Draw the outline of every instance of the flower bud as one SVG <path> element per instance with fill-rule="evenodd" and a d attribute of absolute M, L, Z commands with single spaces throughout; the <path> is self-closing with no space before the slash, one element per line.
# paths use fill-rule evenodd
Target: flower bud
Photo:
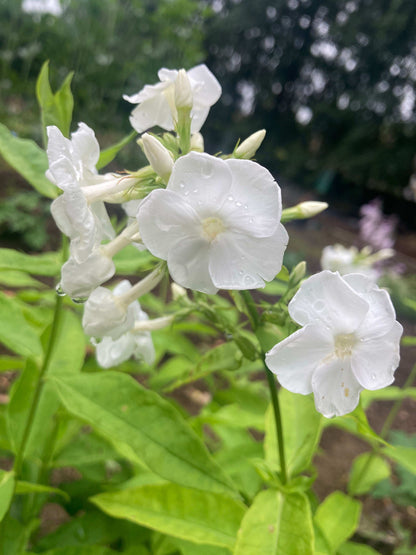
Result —
<path fill-rule="evenodd" d="M 177 301 L 178 300 L 182 298 L 187 296 L 187 293 L 185 288 L 174 282 L 171 285 L 171 289 L 173 300 Z"/>
<path fill-rule="evenodd" d="M 192 150 L 200 152 L 204 152 L 204 140 L 202 134 L 198 132 L 199 133 L 196 133 L 192 134 L 190 143 L 191 149 Z"/>
<path fill-rule="evenodd" d="M 301 281 L 304 277 L 306 272 L 306 263 L 305 261 L 301 261 L 301 262 L 297 264 L 295 268 L 292 271 L 289 278 L 289 286 L 292 288 L 297 286 Z"/>
<path fill-rule="evenodd" d="M 142 137 L 143 148 L 146 156 L 155 172 L 166 182 L 168 181 L 173 168 L 174 163 L 170 152 L 152 135 L 146 133 Z"/>
<path fill-rule="evenodd" d="M 298 204 L 299 211 L 300 210 L 301 217 L 306 218 L 313 217 L 328 208 L 328 204 L 326 202 L 312 201 L 308 201 Z"/>
<path fill-rule="evenodd" d="M 237 147 L 234 152 L 234 156 L 237 158 L 249 159 L 254 157 L 258 149 L 263 141 L 266 134 L 266 131 L 263 129 L 252 134 Z"/>
<path fill-rule="evenodd" d="M 192 88 L 189 79 L 185 70 L 180 68 L 174 85 L 175 91 L 175 104 L 177 109 L 186 108 L 192 108 L 193 102 L 193 97 Z"/>

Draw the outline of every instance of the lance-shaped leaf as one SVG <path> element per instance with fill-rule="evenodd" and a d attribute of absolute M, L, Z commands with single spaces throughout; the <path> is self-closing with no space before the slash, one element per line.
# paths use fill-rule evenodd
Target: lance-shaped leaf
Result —
<path fill-rule="evenodd" d="M 101 169 L 110 163 L 116 156 L 121 149 L 125 147 L 137 134 L 136 130 L 131 132 L 131 133 L 124 137 L 118 142 L 110 147 L 101 151 L 100 156 L 98 162 L 96 166 L 99 171 Z"/>
<path fill-rule="evenodd" d="M 321 434 L 322 424 L 322 417 L 316 410 L 312 397 L 292 393 L 282 388 L 279 392 L 279 398 L 281 411 L 284 416 L 283 421 L 283 432 L 288 475 L 293 476 L 305 470 L 310 464 Z M 277 443 L 274 415 L 271 405 L 266 414 L 266 425 L 265 448 L 266 460 L 275 466 L 280 467 Z"/>
<path fill-rule="evenodd" d="M 291 493 L 285 494 L 276 490 L 271 489 L 258 493 L 252 505 L 245 515 L 238 533 L 234 555 L 257 555 L 261 554 L 274 555 L 286 555 L 291 554 L 314 555 L 314 539 L 311 512 L 308 500 L 303 493 Z"/>
<path fill-rule="evenodd" d="M 45 176 L 45 172 L 48 167 L 48 162 L 46 152 L 39 147 L 34 141 L 17 137 L 11 133 L 7 127 L 0 123 L 0 153 L 9 165 L 11 166 L 42 195 L 52 199 L 56 198 L 58 194 L 58 189 Z"/>
<path fill-rule="evenodd" d="M 16 353 L 23 356 L 28 356 L 41 357 L 42 353 L 42 347 L 38 336 L 35 330 L 27 321 L 23 315 L 22 309 L 16 301 L 0 292 L 0 342 L 4 344 L 7 348 Z"/>
<path fill-rule="evenodd" d="M 12 471 L 7 472 L 7 471 L 0 470 L 0 523 L 4 517 L 7 512 L 13 496 L 15 481 L 14 476 L 14 472 Z"/>
<path fill-rule="evenodd" d="M 115 518 L 123 518 L 166 534 L 200 544 L 207 544 L 233 549 L 237 532 L 245 511 L 244 505 L 232 498 L 220 493 L 198 491 L 194 489 L 186 488 L 173 484 L 160 484 L 99 494 L 90 499 L 102 510 Z"/>
<path fill-rule="evenodd" d="M 88 423 L 101 435 L 109 440 L 119 452 L 133 461 L 144 462 L 153 472 L 170 481 L 186 486 L 202 490 L 235 492 L 231 482 L 211 457 L 203 443 L 176 409 L 157 394 L 142 387 L 130 376 L 114 372 L 54 378 L 53 383 L 68 411 Z"/>

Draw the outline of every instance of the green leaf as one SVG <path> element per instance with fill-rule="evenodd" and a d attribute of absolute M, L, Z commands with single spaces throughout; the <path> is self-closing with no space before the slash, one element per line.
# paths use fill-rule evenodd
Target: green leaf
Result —
<path fill-rule="evenodd" d="M 57 454 L 52 463 L 52 467 L 62 467 L 67 466 L 80 467 L 86 465 L 92 465 L 105 461 L 117 459 L 119 455 L 109 443 L 93 433 L 87 432 L 81 430 L 79 436 L 75 438 Z"/>
<path fill-rule="evenodd" d="M 312 396 L 305 396 L 292 393 L 282 388 L 279 392 L 279 398 L 281 413 L 284 417 L 282 421 L 287 470 L 289 476 L 295 476 L 309 467 L 320 438 L 322 427 L 322 417 L 316 410 Z M 272 406 L 269 406 L 266 416 L 266 432 L 264 445 L 266 461 L 275 467 L 280 468 L 274 414 Z"/>
<path fill-rule="evenodd" d="M 25 364 L 25 359 L 9 356 L 0 356 L 0 372 L 5 371 L 16 370 L 24 368 Z"/>
<path fill-rule="evenodd" d="M 119 553 L 107 547 L 98 545 L 89 545 L 85 546 L 77 545 L 78 546 L 59 547 L 46 551 L 42 552 L 42 555 L 115 555 Z M 26 555 L 38 555 L 35 553 L 29 553 Z"/>
<path fill-rule="evenodd" d="M 330 553 L 335 553 L 341 544 L 345 542 L 355 531 L 358 525 L 361 512 L 361 503 L 355 500 L 341 492 L 337 491 L 328 496 L 319 506 L 314 517 L 314 522 L 325 542 L 323 546 L 317 541 L 316 549 L 325 553 L 328 546 Z"/>
<path fill-rule="evenodd" d="M 100 156 L 98 162 L 96 166 L 99 171 L 101 169 L 107 165 L 114 159 L 121 149 L 134 139 L 137 135 L 137 131 L 133 131 L 118 142 L 110 147 L 101 151 Z"/>
<path fill-rule="evenodd" d="M 383 450 L 383 454 L 401 465 L 413 474 L 416 474 L 416 449 L 411 447 L 396 446 L 388 445 Z"/>
<path fill-rule="evenodd" d="M 276 490 L 270 489 L 259 493 L 244 517 L 237 535 L 237 542 L 234 555 L 257 555 L 261 554 L 274 555 L 313 555 L 314 540 L 311 513 L 309 503 L 305 495 L 300 493 L 284 494 Z"/>
<path fill-rule="evenodd" d="M 230 550 L 226 548 L 222 548 L 217 546 L 212 546 L 205 544 L 200 544 L 192 543 L 188 541 L 177 538 L 170 538 L 170 543 L 177 547 L 182 555 L 230 555 Z"/>
<path fill-rule="evenodd" d="M 377 401 L 392 401 L 399 400 L 407 398 L 416 399 L 416 387 L 410 387 L 402 389 L 396 386 L 391 386 L 386 388 L 378 390 L 371 391 L 367 390 L 362 391 L 361 396 L 361 401 L 363 409 L 365 410 L 369 407 L 372 402 Z"/>
<path fill-rule="evenodd" d="M 16 494 L 25 494 L 38 493 L 58 495 L 63 497 L 67 501 L 71 500 L 67 493 L 57 488 L 52 487 L 40 484 L 32 483 L 24 481 L 18 481 L 16 487 Z"/>
<path fill-rule="evenodd" d="M 340 555 L 379 555 L 379 552 L 378 552 L 369 546 L 362 544 L 354 542 L 346 542 L 339 547 L 337 554 Z"/>
<path fill-rule="evenodd" d="M 155 393 L 144 388 L 128 375 L 112 372 L 100 374 L 82 375 L 75 377 L 60 377 L 53 380 L 62 402 L 69 412 L 90 424 L 98 433 L 110 441 L 120 453 L 134 461 L 144 462 L 152 471 L 166 479 L 182 485 L 202 490 L 234 492 L 231 483 L 211 457 L 202 442 L 174 407 Z"/>
<path fill-rule="evenodd" d="M 0 270 L 0 284 L 11 287 L 15 289 L 18 288 L 28 287 L 35 288 L 46 288 L 45 284 L 33 278 L 26 273 L 25 272 L 9 270 Z"/>
<path fill-rule="evenodd" d="M 361 404 L 361 402 L 356 409 L 351 413 L 342 416 L 324 420 L 324 426 L 333 426 L 338 427 L 367 441 L 372 445 L 376 443 L 385 445 L 386 443 L 371 427 Z"/>
<path fill-rule="evenodd" d="M 41 357 L 42 353 L 42 347 L 38 336 L 34 329 L 29 324 L 24 317 L 21 309 L 18 303 L 12 298 L 7 296 L 3 293 L 0 293 L 0 340 L 7 348 L 16 353 L 23 356 L 30 356 Z"/>
<path fill-rule="evenodd" d="M 128 245 L 116 254 L 113 259 L 117 273 L 125 275 L 135 275 L 139 273 L 143 273 L 153 268 L 154 266 L 155 258 L 147 251 L 138 251 L 138 249 L 132 245 Z"/>
<path fill-rule="evenodd" d="M 72 118 L 73 104 L 73 98 L 70 87 L 73 75 L 73 71 L 67 75 L 60 88 L 54 95 L 49 82 L 49 62 L 45 61 L 39 74 L 36 85 L 36 95 L 41 111 L 42 124 L 44 129 L 50 125 L 55 125 L 60 129 L 64 136 L 68 137 Z M 45 134 L 45 145 L 46 143 L 46 132 Z"/>
<path fill-rule="evenodd" d="M 46 154 L 34 141 L 27 139 L 22 139 L 15 136 L 4 125 L 0 123 L 0 153 L 9 165 L 13 167 L 16 171 L 42 195 L 52 199 L 58 197 L 58 188 L 54 185 L 45 177 L 45 173 L 48 168 L 48 162 Z"/>
<path fill-rule="evenodd" d="M 241 366 L 242 360 L 240 353 L 233 343 L 225 343 L 213 348 L 202 356 L 195 366 L 195 363 L 191 368 L 187 368 L 183 376 L 177 379 L 172 383 L 163 387 L 164 391 L 169 392 L 181 386 L 205 377 L 215 372 L 236 370 Z"/>
<path fill-rule="evenodd" d="M 383 458 L 372 453 L 363 453 L 354 460 L 351 470 L 350 479 L 348 485 L 348 492 L 352 495 L 361 495 L 368 492 L 380 481 L 389 477 L 391 472 L 390 467 Z"/>
<path fill-rule="evenodd" d="M 26 272 L 34 275 L 55 276 L 59 274 L 62 263 L 62 258 L 60 254 L 53 252 L 36 255 L 30 255 L 19 252 L 13 249 L 1 248 L 0 251 L 0 269 L 11 270 L 16 270 Z"/>
<path fill-rule="evenodd" d="M 416 336 L 403 336 L 401 340 L 402 345 L 405 346 L 416 346 Z"/>
<path fill-rule="evenodd" d="M 194 489 L 184 488 L 174 484 L 163 484 L 99 494 L 89 499 L 102 510 L 113 517 L 126 519 L 141 525 L 146 526 L 163 533 L 201 544 L 206 544 L 229 548 L 233 548 L 237 531 L 245 510 L 244 505 L 229 497 L 219 493 L 198 491 Z"/>
<path fill-rule="evenodd" d="M 13 496 L 15 483 L 14 475 L 14 471 L 8 471 L 0 470 L 0 522 L 2 521 L 9 508 Z"/>

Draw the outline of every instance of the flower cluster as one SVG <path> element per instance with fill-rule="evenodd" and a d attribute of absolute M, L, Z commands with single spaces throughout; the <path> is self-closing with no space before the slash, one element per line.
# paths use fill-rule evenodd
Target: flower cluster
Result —
<path fill-rule="evenodd" d="M 186 288 L 212 295 L 219 289 L 240 290 L 262 288 L 279 273 L 289 237 L 281 221 L 311 217 L 327 207 L 326 203 L 306 202 L 282 211 L 281 190 L 268 170 L 252 160 L 265 136 L 264 129 L 256 132 L 236 147 L 231 154 L 215 156 L 205 153 L 203 137 L 199 132 L 211 107 L 221 95 L 220 84 L 204 64 L 187 71 L 162 69 L 158 73 L 160 81 L 124 98 L 137 105 L 129 116 L 132 126 L 139 134 L 157 126 L 167 131 L 159 136 L 146 131 L 138 141 L 150 165 L 133 172 L 99 174 L 100 150 L 93 131 L 82 122 L 69 140 L 54 126 L 48 128 L 48 178 L 63 191 L 53 203 L 51 210 L 58 227 L 70 240 L 69 257 L 62 268 L 59 292 L 85 301 L 83 327 L 94 343 L 98 362 L 105 369 L 134 356 L 151 365 L 155 356 L 150 331 L 172 324 L 174 314 L 150 320 L 141 308 L 138 299 L 157 286 L 167 269 L 182 297 Z M 337 273 L 325 271 L 305 281 L 289 305 L 290 316 L 303 328 L 274 347 L 266 356 L 267 365 L 278 377 L 283 386 L 297 393 L 314 393 L 317 409 L 327 416 L 348 412 L 356 406 L 361 388 L 376 389 L 391 383 L 398 360 L 398 343 L 401 331 L 388 295 L 362 274 L 369 274 L 363 262 L 360 272 L 343 278 Z M 115 275 L 114 256 L 128 244 L 147 251 L 159 260 L 149 274 L 133 285 L 125 279 L 112 290 L 102 286 Z M 333 252 L 324 251 L 323 266 L 345 273 L 357 268 L 358 251 L 344 251 L 338 245 Z M 104 203 L 121 203 L 126 213 L 126 227 L 116 236 Z"/>

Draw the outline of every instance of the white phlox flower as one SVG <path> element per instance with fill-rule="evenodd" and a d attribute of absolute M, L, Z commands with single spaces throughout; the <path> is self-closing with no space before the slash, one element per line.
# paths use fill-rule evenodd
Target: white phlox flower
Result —
<path fill-rule="evenodd" d="M 96 344 L 96 357 L 100 366 L 104 368 L 109 368 L 117 365 L 132 357 L 141 360 L 150 365 L 155 361 L 155 351 L 150 331 L 136 331 L 135 326 L 139 322 L 144 322 L 148 321 L 148 315 L 142 310 L 138 301 L 134 301 L 129 307 L 133 322 L 132 326 L 116 339 L 114 339 L 110 336 L 104 336 L 102 340 Z M 126 280 L 121 282 L 114 288 L 113 293 L 116 297 L 131 289 L 130 283 Z"/>
<path fill-rule="evenodd" d="M 281 269 L 283 254 L 288 241 L 288 234 L 280 222 L 282 208 L 280 188 L 266 169 L 253 161 L 233 159 L 223 160 L 203 153 L 191 152 L 176 161 L 166 189 L 153 190 L 141 203 L 138 214 L 139 232 L 146 247 L 155 256 L 167 261 L 169 271 L 174 281 L 184 287 L 212 294 L 219 289 L 251 289 L 265 286 L 265 281 L 271 281 Z"/>
<path fill-rule="evenodd" d="M 364 248 L 361 252 L 354 246 L 347 248 L 340 244 L 336 244 L 327 246 L 323 249 L 320 262 L 322 270 L 338 271 L 342 276 L 351 273 L 359 273 L 365 275 L 375 283 L 380 276 L 380 271 L 373 267 L 374 262 L 379 262 L 380 258 L 371 254 L 371 250 Z"/>
<path fill-rule="evenodd" d="M 59 288 L 73 299 L 86 299 L 94 289 L 101 284 L 109 280 L 115 273 L 115 267 L 112 258 L 108 256 L 99 248 L 96 248 L 83 262 L 78 263 L 76 259 L 72 256 L 64 263 L 61 269 L 61 278 Z"/>
<path fill-rule="evenodd" d="M 323 271 L 306 280 L 288 305 L 291 318 L 303 327 L 275 346 L 266 355 L 266 363 L 270 370 L 275 373 L 281 385 L 293 393 L 306 394 L 314 393 L 316 409 L 326 417 L 345 415 L 354 410 L 359 402 L 359 394 L 363 389 L 376 390 L 390 385 L 394 379 L 394 372 L 399 363 L 399 345 L 403 327 L 395 320 L 395 312 L 388 293 L 381 289 L 365 276 L 360 274 L 351 274 L 341 277 L 338 272 Z"/>
<path fill-rule="evenodd" d="M 49 169 L 46 173 L 47 177 L 62 190 L 63 194 L 52 202 L 51 211 L 57 225 L 61 231 L 71 239 L 70 248 L 71 254 L 77 262 L 84 262 L 87 258 L 103 239 L 110 239 L 115 235 L 105 207 L 101 199 L 104 191 L 115 191 L 128 187 L 128 183 L 132 183 L 132 178 L 116 176 L 112 174 L 98 175 L 96 168 L 100 153 L 99 146 L 92 129 L 84 123 L 79 123 L 78 130 L 72 134 L 70 140 L 64 137 L 57 127 L 51 126 L 47 127 L 48 137 L 47 153 L 49 162 Z"/>
<path fill-rule="evenodd" d="M 164 275 L 164 270 L 163 265 L 159 265 L 153 271 L 140 281 L 132 286 L 128 280 L 124 280 L 112 291 L 103 287 L 97 287 L 90 295 L 84 307 L 84 312 L 82 322 L 85 333 L 90 336 L 96 338 L 110 337 L 114 340 L 133 328 L 136 319 L 135 304 L 138 298 L 152 290 L 160 281 Z"/>
<path fill-rule="evenodd" d="M 179 71 L 163 68 L 158 71 L 159 82 L 154 85 L 147 85 L 139 92 L 131 96 L 123 95 L 124 99 L 131 103 L 139 105 L 133 111 L 130 117 L 130 121 L 133 128 L 140 133 L 144 132 L 152 127 L 157 126 L 169 131 L 174 129 L 174 122 L 176 118 L 175 95 L 175 84 Z M 221 94 L 221 87 L 216 78 L 205 65 L 201 64 L 186 72 L 192 92 L 191 132 L 195 133 L 200 130 L 207 117 L 210 108 L 219 98 Z"/>

